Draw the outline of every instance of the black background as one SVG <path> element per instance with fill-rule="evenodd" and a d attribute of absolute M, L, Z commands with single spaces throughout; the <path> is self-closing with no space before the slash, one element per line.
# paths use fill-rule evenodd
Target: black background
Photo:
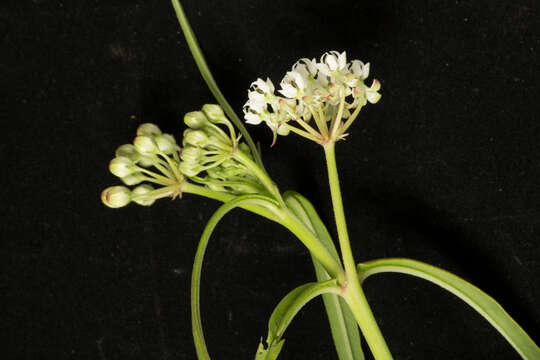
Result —
<path fill-rule="evenodd" d="M 382 101 L 363 110 L 347 141 L 339 144 L 337 150 L 350 232 L 357 261 L 390 256 L 412 257 L 452 271 L 494 296 L 537 342 L 540 338 L 540 220 L 539 68 L 540 26 L 538 1 L 365 1 L 185 1 L 184 7 L 220 86 L 236 110 L 241 110 L 250 81 L 268 76 L 277 84 L 297 58 L 316 57 L 329 50 L 346 50 L 349 58 L 372 62 L 372 74 L 382 82 Z M 181 201 L 161 200 L 149 209 L 133 205 L 116 211 L 103 207 L 98 196 L 104 187 L 119 184 L 106 167 L 118 145 L 131 142 L 138 124 L 151 121 L 180 138 L 183 114 L 214 101 L 194 65 L 169 1 L 33 1 L 2 1 L 0 15 L 3 139 L 0 146 L 4 167 L 0 209 L 3 301 L 1 322 L 8 345 L 1 349 L 4 359 L 194 359 L 189 318 L 189 276 L 198 236 L 218 203 L 187 194 Z M 202 312 L 210 353 L 217 359 L 251 359 L 274 306 L 287 291 L 314 278 L 307 251 L 287 231 L 257 216 L 237 211 L 226 218 L 210 243 L 203 276 Z M 511 359 L 519 357 L 490 325 L 458 299 L 425 282 L 401 275 L 380 275 L 366 282 L 366 293 L 396 359 Z M 249 129 L 262 144 L 265 165 L 282 190 L 296 189 L 311 199 L 334 234 L 322 149 L 295 136 L 281 137 L 275 147 L 269 149 L 270 133 L 264 126 Z M 320 299 L 303 309 L 287 332 L 282 359 L 336 359 Z"/>

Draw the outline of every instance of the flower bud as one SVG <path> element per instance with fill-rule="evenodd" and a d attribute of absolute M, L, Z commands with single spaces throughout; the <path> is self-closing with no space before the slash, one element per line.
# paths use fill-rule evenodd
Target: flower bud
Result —
<path fill-rule="evenodd" d="M 202 108 L 202 110 L 210 121 L 213 123 L 223 123 L 224 121 L 228 121 L 226 118 L 224 113 L 222 109 L 219 105 L 213 104 L 205 104 Z"/>
<path fill-rule="evenodd" d="M 204 114 L 200 111 L 193 111 L 195 112 L 190 112 L 185 115 L 184 117 L 184 121 L 187 126 L 193 129 L 200 129 L 206 126 L 208 120 Z"/>
<path fill-rule="evenodd" d="M 125 144 L 118 147 L 115 153 L 115 156 L 120 157 L 125 157 L 129 159 L 134 162 L 138 162 L 140 158 L 140 154 L 133 144 Z"/>
<path fill-rule="evenodd" d="M 183 162 L 196 163 L 201 159 L 202 155 L 201 150 L 198 148 L 190 146 L 187 147 L 182 149 L 180 156 L 183 161 Z"/>
<path fill-rule="evenodd" d="M 192 177 L 197 175 L 201 172 L 200 167 L 198 163 L 188 162 L 183 162 L 185 161 L 181 162 L 179 166 L 179 170 L 186 176 L 188 177 Z"/>
<path fill-rule="evenodd" d="M 153 138 L 150 137 L 145 135 L 140 135 L 142 136 L 137 136 L 134 140 L 134 144 L 138 151 L 139 151 L 143 154 L 156 154 L 159 150 L 159 149 L 156 143 Z"/>
<path fill-rule="evenodd" d="M 121 186 L 114 186 L 106 189 L 102 192 L 101 197 L 102 203 L 111 208 L 118 208 L 126 206 L 131 200 L 131 191 L 127 187 Z"/>
<path fill-rule="evenodd" d="M 177 147 L 176 142 L 173 136 L 169 134 L 163 134 L 155 136 L 155 141 L 158 147 L 160 152 L 162 152 L 166 154 L 170 154 L 175 151 Z"/>
<path fill-rule="evenodd" d="M 137 161 L 138 166 L 139 165 L 146 168 L 153 166 L 156 161 L 155 160 L 155 156 L 142 155 L 141 153 L 138 163 Z"/>
<path fill-rule="evenodd" d="M 244 154 L 249 155 L 250 155 L 251 152 L 249 147 L 245 142 L 244 144 L 243 142 L 238 145 L 239 150 L 243 152 Z"/>
<path fill-rule="evenodd" d="M 146 180 L 146 178 L 143 174 L 139 172 L 136 172 L 121 178 L 122 182 L 126 185 L 130 186 L 139 184 L 140 183 L 145 180 Z"/>
<path fill-rule="evenodd" d="M 154 124 L 150 123 L 144 123 L 139 126 L 136 133 L 139 137 L 143 135 L 152 137 L 153 136 L 159 135 L 162 133 L 158 126 Z"/>
<path fill-rule="evenodd" d="M 135 171 L 135 165 L 129 158 L 120 156 L 113 159 L 109 164 L 109 169 L 111 173 L 118 177 L 122 178 L 131 174 Z"/>
<path fill-rule="evenodd" d="M 196 130 L 188 129 L 184 131 L 183 145 L 185 146 L 189 145 L 197 147 L 203 147 L 207 144 L 208 140 L 208 136 L 202 131 L 200 130 Z"/>
<path fill-rule="evenodd" d="M 133 194 L 132 200 L 138 204 L 144 206 L 148 206 L 152 205 L 155 201 L 155 199 L 150 197 L 148 197 L 144 196 L 154 190 L 153 186 L 146 184 L 145 184 L 137 186 L 132 192 Z"/>

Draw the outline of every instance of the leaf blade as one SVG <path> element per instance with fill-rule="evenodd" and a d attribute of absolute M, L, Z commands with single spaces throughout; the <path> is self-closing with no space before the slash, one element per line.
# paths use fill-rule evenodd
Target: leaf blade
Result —
<path fill-rule="evenodd" d="M 268 324 L 268 334 L 266 340 L 268 347 L 264 348 L 262 341 L 259 345 L 255 359 L 258 360 L 275 360 L 280 352 L 284 342 L 283 335 L 289 325 L 297 313 L 310 301 L 317 296 L 328 293 L 338 293 L 340 289 L 334 278 L 328 281 L 307 283 L 300 286 L 289 292 L 278 304 L 271 315 Z"/>
<path fill-rule="evenodd" d="M 454 294 L 465 302 L 474 309 L 488 321 L 514 348 L 524 359 L 540 359 L 540 349 L 529 336 L 502 307 L 499 303 L 478 288 L 453 274 L 439 268 L 411 259 L 393 258 L 375 260 L 364 263 L 358 264 L 358 271 L 361 282 L 373 274 L 388 272 L 394 272 L 406 274 L 422 278 L 435 284 Z"/>

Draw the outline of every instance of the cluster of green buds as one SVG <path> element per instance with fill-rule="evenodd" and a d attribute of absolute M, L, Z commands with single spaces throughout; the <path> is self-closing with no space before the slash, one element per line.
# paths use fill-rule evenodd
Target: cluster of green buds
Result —
<path fill-rule="evenodd" d="M 113 158 L 109 164 L 109 169 L 112 174 L 120 178 L 126 186 L 114 186 L 104 190 L 101 197 L 104 204 L 112 208 L 124 207 L 132 201 L 140 205 L 147 206 L 152 205 L 156 199 L 171 196 L 179 196 L 181 192 L 181 186 L 185 179 L 179 168 L 180 164 L 179 148 L 173 135 L 163 133 L 156 124 L 146 123 L 139 126 L 133 144 L 125 144 L 118 147 Z M 131 191 L 127 186 L 135 186 Z M 156 184 L 161 188 L 155 189 Z"/>
<path fill-rule="evenodd" d="M 205 104 L 201 111 L 191 112 L 185 115 L 184 121 L 188 128 L 184 131 L 182 143 L 183 148 L 180 153 L 181 162 L 180 167 L 181 172 L 195 182 L 204 185 L 214 191 L 242 194 L 258 193 L 262 191 L 262 186 L 250 167 L 253 162 L 253 158 L 249 148 L 245 143 L 240 141 L 241 135 L 237 135 L 233 125 L 225 115 L 221 107 L 213 104 Z"/>
<path fill-rule="evenodd" d="M 122 207 L 132 202 L 145 206 L 151 206 L 157 199 L 167 197 L 177 198 L 188 189 L 194 189 L 194 185 L 204 187 L 216 192 L 223 192 L 236 195 L 240 195 L 264 192 L 264 188 L 256 174 L 259 168 L 255 163 L 249 148 L 236 133 L 234 128 L 219 105 L 207 104 L 201 110 L 185 114 L 184 121 L 188 128 L 184 133 L 181 148 L 172 135 L 163 133 L 157 125 L 149 123 L 140 125 L 133 143 L 122 145 L 116 150 L 115 157 L 108 166 L 111 173 L 120 178 L 125 186 L 112 186 L 103 191 L 101 197 L 104 204 L 112 208 Z M 127 186 L 135 186 L 132 190 Z"/>

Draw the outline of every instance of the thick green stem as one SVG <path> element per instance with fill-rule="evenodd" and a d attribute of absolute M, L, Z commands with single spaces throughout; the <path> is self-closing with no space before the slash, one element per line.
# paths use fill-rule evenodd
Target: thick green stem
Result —
<path fill-rule="evenodd" d="M 335 142 L 330 142 L 324 146 L 328 170 L 328 175 L 331 194 L 341 253 L 345 269 L 347 281 L 343 287 L 343 297 L 349 305 L 376 360 L 377 359 L 392 359 L 392 356 L 380 331 L 360 284 L 348 234 L 341 193 L 337 168 L 335 154 Z"/>

